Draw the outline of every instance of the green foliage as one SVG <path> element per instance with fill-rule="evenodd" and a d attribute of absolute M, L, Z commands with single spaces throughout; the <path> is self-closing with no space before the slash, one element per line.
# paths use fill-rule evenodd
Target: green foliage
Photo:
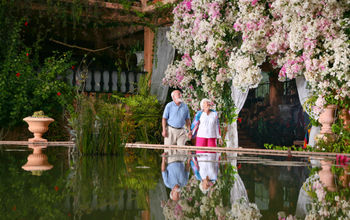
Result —
<path fill-rule="evenodd" d="M 81 158 L 71 171 L 70 175 L 71 177 L 67 183 L 67 190 L 71 195 L 75 205 L 74 216 L 81 216 L 101 209 L 109 205 L 111 207 L 118 207 L 113 214 L 114 219 L 120 219 L 120 215 L 123 209 L 123 203 L 127 201 L 136 201 L 139 209 L 149 210 L 149 205 L 147 201 L 147 196 L 150 190 L 155 189 L 160 177 L 160 172 L 154 172 L 158 169 L 159 163 L 159 158 L 157 153 L 141 155 L 131 152 L 127 152 L 124 157 L 116 156 L 85 156 Z M 136 167 L 143 166 L 149 167 L 149 169 L 141 169 Z M 128 194 L 131 198 L 127 198 Z"/>
<path fill-rule="evenodd" d="M 81 153 L 86 155 L 97 154 L 122 154 L 125 141 L 125 137 L 128 133 L 127 127 L 123 124 L 124 118 L 124 111 L 120 104 L 111 104 L 99 99 L 90 98 L 82 95 L 77 98 L 77 106 L 74 112 L 72 112 L 69 121 L 70 124 L 77 134 L 76 141 L 78 147 Z"/>
<path fill-rule="evenodd" d="M 223 121 L 228 122 L 226 123 L 231 124 L 235 121 L 236 121 L 238 115 L 236 113 L 236 108 L 234 107 L 235 105 L 232 99 L 231 94 L 231 89 L 229 85 L 231 85 L 231 83 L 225 83 L 223 89 L 224 91 L 222 95 L 225 103 L 222 108 L 221 110 L 222 112 Z"/>
<path fill-rule="evenodd" d="M 344 128 L 342 119 L 338 119 L 332 126 L 332 131 L 335 135 L 327 135 L 326 133 L 325 138 L 323 138 L 319 139 L 316 144 L 315 147 L 308 146 L 307 150 L 311 151 L 322 152 L 327 152 L 346 153 L 350 153 L 349 142 L 350 144 L 350 131 Z"/>
<path fill-rule="evenodd" d="M 0 167 L 0 175 L 1 179 L 0 184 L 0 207 L 1 219 L 67 219 L 67 214 L 64 208 L 65 201 L 65 182 L 67 178 L 66 174 L 60 169 L 53 169 L 49 171 L 44 171 L 41 176 L 35 176 L 30 172 L 26 171 L 20 168 L 26 163 L 26 158 L 29 152 L 16 152 L 6 153 L 0 151 L 0 158 L 3 164 Z M 56 158 L 55 155 L 49 156 L 49 162 L 55 165 L 57 161 L 63 161 L 59 158 Z"/>
<path fill-rule="evenodd" d="M 125 115 L 127 122 L 128 131 L 134 131 L 129 136 L 129 141 L 140 141 L 148 143 L 159 143 L 161 139 L 161 129 L 162 107 L 159 103 L 156 97 L 149 94 L 149 90 L 148 81 L 149 75 L 140 77 L 138 85 L 138 94 L 126 97 L 122 97 L 114 95 L 118 102 L 124 103 L 126 110 Z"/>
<path fill-rule="evenodd" d="M 38 111 L 37 111 L 33 113 L 32 117 L 38 118 L 42 118 L 45 117 L 43 118 L 47 117 L 42 110 Z"/>
<path fill-rule="evenodd" d="M 300 147 L 294 146 L 296 145 L 288 146 L 280 146 L 272 144 L 269 144 L 265 143 L 264 146 L 266 149 L 271 150 L 283 150 L 288 151 L 286 150 L 298 151 L 302 151 L 304 150 Z"/>
<path fill-rule="evenodd" d="M 48 116 L 54 118 L 62 114 L 64 106 L 72 102 L 73 97 L 72 92 L 72 87 L 65 83 L 64 80 L 68 69 L 72 66 L 71 53 L 63 53 L 62 55 L 54 52 L 53 56 L 45 59 L 43 63 L 38 59 L 39 42 L 35 43 L 32 48 L 26 46 L 21 37 L 21 32 L 25 26 L 25 20 L 14 21 L 7 17 L 3 9 L 0 9 L 0 35 L 5 37 L 0 47 L 0 121 L 1 127 L 9 127 L 17 125 L 21 123 L 23 118 L 30 115 L 35 111 L 41 109 L 47 112 Z"/>

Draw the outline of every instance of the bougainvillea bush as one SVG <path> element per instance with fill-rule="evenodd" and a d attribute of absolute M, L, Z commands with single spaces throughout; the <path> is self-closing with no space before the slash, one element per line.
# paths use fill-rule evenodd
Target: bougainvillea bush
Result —
<path fill-rule="evenodd" d="M 261 79 L 261 63 L 270 62 L 274 68 L 279 70 L 279 79 L 283 81 L 293 79 L 299 76 L 305 77 L 312 93 L 314 118 L 316 118 L 327 104 L 336 104 L 348 108 L 350 101 L 350 84 L 349 13 L 350 5 L 344 0 L 325 0 L 321 1 L 315 0 L 238 0 L 234 1 L 222 0 L 185 0 L 178 4 L 174 11 L 174 22 L 168 35 L 168 39 L 183 56 L 167 69 L 164 83 L 172 87 L 181 88 L 184 92 L 186 100 L 194 110 L 199 108 L 199 100 L 204 97 L 208 97 L 214 101 L 219 109 L 232 105 L 229 95 L 230 83 L 243 90 L 257 87 Z M 237 32 L 240 40 L 237 41 Z"/>
<path fill-rule="evenodd" d="M 252 72 L 259 72 L 261 63 L 268 60 L 274 67 L 280 69 L 278 78 L 282 81 L 292 79 L 298 76 L 304 76 L 308 83 L 313 95 L 317 100 L 313 109 L 315 116 L 319 115 L 325 104 L 332 104 L 345 105 L 349 102 L 350 88 L 350 59 L 349 38 L 347 34 L 349 27 L 349 21 L 347 15 L 350 7 L 346 0 L 337 1 L 329 0 L 318 1 L 314 0 L 296 0 L 292 1 L 284 0 L 239 0 L 238 4 L 239 10 L 238 17 L 234 24 L 235 30 L 241 32 L 243 41 L 240 49 L 232 53 L 230 62 L 233 71 L 239 74 L 234 79 L 235 84 L 244 87 L 250 86 L 251 82 L 245 83 L 241 79 L 246 77 L 253 78 Z M 237 60 L 248 66 L 246 70 L 237 64 Z"/>
<path fill-rule="evenodd" d="M 238 42 L 234 40 L 238 35 L 232 27 L 235 20 L 237 10 L 235 1 L 225 0 L 209 0 L 205 1 L 197 0 L 188 0 L 180 3 L 173 9 L 174 17 L 174 22 L 167 36 L 172 45 L 182 54 L 182 58 L 174 63 L 168 66 L 163 83 L 175 88 L 182 89 L 185 99 L 192 109 L 198 110 L 200 101 L 204 97 L 211 99 L 218 109 L 228 116 L 232 113 L 234 104 L 231 97 L 231 83 L 232 76 L 229 71 L 228 64 L 230 53 Z"/>
<path fill-rule="evenodd" d="M 66 53 L 62 54 L 54 53 L 51 57 L 45 58 L 43 62 L 39 58 L 39 44 L 37 43 L 29 47 L 24 44 L 23 33 L 28 30 L 30 23 L 24 19 L 17 21 L 8 16 L 2 16 L 7 13 L 2 8 L 0 11 L 0 34 L 2 42 L 0 48 L 0 128 L 5 128 L 17 125 L 23 123 L 22 119 L 27 116 L 32 115 L 34 111 L 43 110 L 48 116 L 56 118 L 61 114 L 65 105 L 72 103 L 73 95 L 72 87 L 64 82 L 67 69 L 72 68 L 71 53 Z"/>

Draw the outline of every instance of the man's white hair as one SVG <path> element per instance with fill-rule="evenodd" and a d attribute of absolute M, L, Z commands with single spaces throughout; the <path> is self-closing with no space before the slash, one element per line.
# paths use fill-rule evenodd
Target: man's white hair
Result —
<path fill-rule="evenodd" d="M 181 92 L 179 90 L 175 90 L 171 92 L 171 97 L 172 99 L 175 94 L 175 92 L 179 92 L 181 96 Z"/>
<path fill-rule="evenodd" d="M 209 99 L 205 98 L 201 100 L 200 104 L 201 110 L 204 110 L 204 106 L 205 102 L 211 103 L 211 101 Z"/>

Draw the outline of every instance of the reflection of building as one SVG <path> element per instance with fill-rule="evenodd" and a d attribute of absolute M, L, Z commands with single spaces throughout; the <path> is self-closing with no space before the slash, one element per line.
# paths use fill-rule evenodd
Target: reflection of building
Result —
<path fill-rule="evenodd" d="M 42 172 L 53 168 L 53 165 L 52 165 L 48 163 L 48 159 L 46 155 L 42 153 L 42 149 L 47 147 L 47 145 L 37 145 L 31 144 L 27 146 L 33 149 L 33 153 L 28 156 L 26 164 L 22 166 L 23 169 L 27 171 L 31 171 L 33 175 L 41 175 Z"/>
<path fill-rule="evenodd" d="M 261 211 L 266 210 L 268 210 L 269 206 L 269 192 L 266 186 L 261 182 L 255 182 L 254 188 L 255 194 L 254 202 L 256 203 L 258 207 Z"/>
<path fill-rule="evenodd" d="M 255 202 L 263 215 L 265 219 L 276 219 L 276 212 L 283 211 L 290 214 L 294 214 L 298 198 L 298 192 L 308 171 L 307 167 L 275 167 L 258 164 L 259 165 L 251 164 L 245 164 L 245 169 L 240 169 L 240 174 L 247 190 L 249 199 L 251 202 Z"/>

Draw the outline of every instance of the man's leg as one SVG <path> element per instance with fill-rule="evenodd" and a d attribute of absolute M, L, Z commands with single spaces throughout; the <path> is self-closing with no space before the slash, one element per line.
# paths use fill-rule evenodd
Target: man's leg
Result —
<path fill-rule="evenodd" d="M 166 139 L 165 137 L 164 144 L 167 145 L 177 145 L 177 143 L 178 137 L 181 131 L 182 130 L 172 128 L 168 126 L 167 129 L 168 133 L 168 137 Z M 184 161 L 184 157 L 182 156 L 183 152 L 179 151 L 176 149 L 167 149 L 163 151 L 166 152 L 167 152 L 169 157 L 168 158 L 168 164 L 177 161 Z"/>

